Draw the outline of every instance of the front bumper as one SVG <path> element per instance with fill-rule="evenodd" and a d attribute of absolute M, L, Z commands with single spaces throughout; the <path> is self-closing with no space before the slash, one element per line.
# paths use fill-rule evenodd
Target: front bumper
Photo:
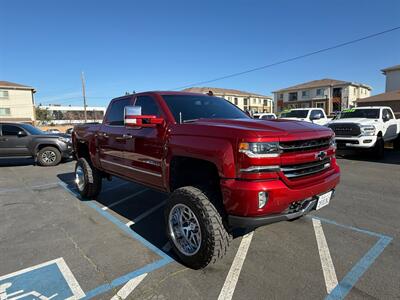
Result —
<path fill-rule="evenodd" d="M 71 143 L 59 143 L 59 147 L 61 151 L 61 154 L 63 158 L 70 158 L 73 154 L 73 148 Z"/>
<path fill-rule="evenodd" d="M 359 136 L 357 137 L 336 137 L 335 139 L 337 146 L 338 150 L 345 149 L 368 149 L 374 146 L 376 142 L 377 138 L 377 136 Z"/>
<path fill-rule="evenodd" d="M 229 215 L 228 218 L 228 222 L 231 227 L 240 228 L 254 228 L 273 223 L 282 221 L 286 221 L 295 219 L 307 214 L 316 207 L 317 203 L 317 199 L 312 199 L 305 202 L 303 206 L 299 211 L 291 213 L 274 214 L 272 215 L 257 217 L 244 217 Z"/>

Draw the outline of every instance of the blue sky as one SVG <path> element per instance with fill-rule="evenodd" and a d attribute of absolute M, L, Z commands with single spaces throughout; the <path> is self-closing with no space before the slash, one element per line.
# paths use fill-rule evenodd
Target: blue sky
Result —
<path fill-rule="evenodd" d="M 71 1 L 40 1 L 0 0 L 3 13 L 0 22 L 2 30 L 0 46 L 0 79 L 34 86 L 37 90 L 36 103 L 55 103 L 81 105 L 80 71 L 85 72 L 89 105 L 106 105 L 110 99 L 130 91 L 161 90 L 170 89 L 271 63 L 350 40 L 400 25 L 400 1 L 251 1 L 150 1 Z M 360 82 L 371 85 L 374 94 L 384 92 L 384 78 L 379 69 L 400 63 L 400 30 L 376 38 L 293 62 L 210 84 L 210 86 L 240 89 L 268 95 L 274 90 L 314 79 L 329 78 Z"/>

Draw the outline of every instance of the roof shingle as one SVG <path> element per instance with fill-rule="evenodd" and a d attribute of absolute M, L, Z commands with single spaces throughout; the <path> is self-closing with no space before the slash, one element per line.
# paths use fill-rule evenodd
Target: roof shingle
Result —
<path fill-rule="evenodd" d="M 0 81 L 0 87 L 11 88 L 12 88 L 29 89 L 34 90 L 34 88 L 30 86 L 19 84 L 11 82 L 5 81 Z"/>

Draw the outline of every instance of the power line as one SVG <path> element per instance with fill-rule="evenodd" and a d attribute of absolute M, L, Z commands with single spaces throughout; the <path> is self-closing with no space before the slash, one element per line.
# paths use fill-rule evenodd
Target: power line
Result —
<path fill-rule="evenodd" d="M 172 89 L 173 90 L 183 89 L 185 88 L 192 87 L 196 85 L 201 85 L 234 77 L 253 72 L 272 67 L 278 65 L 297 60 L 314 55 L 324 52 L 339 48 L 352 44 L 365 40 L 369 39 L 400 29 L 400 25 L 396 27 L 372 34 L 356 39 L 342 43 L 318 50 L 310 52 L 297 56 L 286 59 L 269 64 L 239 72 L 230 74 L 212 79 L 204 81 L 197 82 Z"/>

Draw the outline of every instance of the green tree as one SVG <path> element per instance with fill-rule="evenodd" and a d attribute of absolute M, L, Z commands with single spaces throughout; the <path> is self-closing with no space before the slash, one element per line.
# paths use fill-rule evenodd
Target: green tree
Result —
<path fill-rule="evenodd" d="M 51 120 L 51 114 L 49 110 L 40 107 L 36 107 L 35 110 L 36 120 L 43 122 L 47 122 Z"/>

